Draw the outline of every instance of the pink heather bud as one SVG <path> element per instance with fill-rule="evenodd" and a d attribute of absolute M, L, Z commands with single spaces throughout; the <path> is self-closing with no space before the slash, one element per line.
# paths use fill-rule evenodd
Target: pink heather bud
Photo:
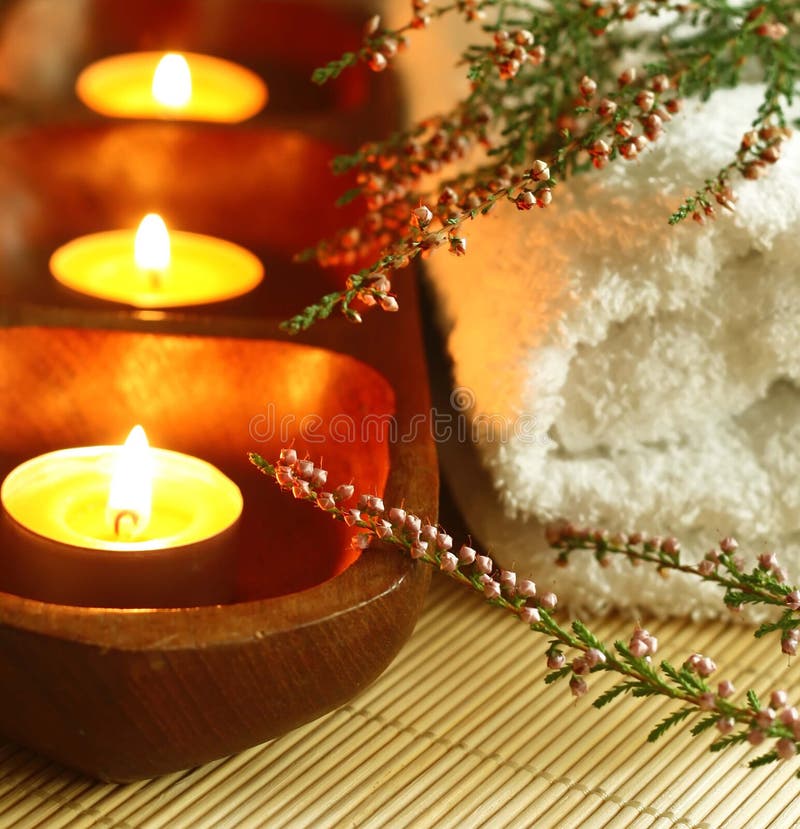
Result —
<path fill-rule="evenodd" d="M 355 509 L 350 509 L 345 513 L 344 518 L 346 525 L 351 527 L 361 520 L 361 514 L 359 510 Z"/>
<path fill-rule="evenodd" d="M 546 592 L 539 597 L 539 603 L 540 607 L 550 610 L 554 609 L 557 605 L 557 597 L 555 593 L 551 592 Z"/>
<path fill-rule="evenodd" d="M 521 67 L 520 61 L 511 58 L 501 62 L 498 67 L 500 77 L 504 80 L 511 80 L 517 75 Z"/>
<path fill-rule="evenodd" d="M 332 494 L 327 492 L 319 493 L 317 500 L 317 505 L 324 510 L 330 510 L 335 508 L 336 503 Z"/>
<path fill-rule="evenodd" d="M 371 283 L 371 288 L 379 293 L 386 293 L 391 290 L 391 282 L 385 275 L 381 275 Z"/>
<path fill-rule="evenodd" d="M 705 559 L 715 565 L 719 564 L 720 560 L 720 554 L 715 550 L 711 550 L 705 555 Z"/>
<path fill-rule="evenodd" d="M 501 593 L 500 585 L 494 580 L 491 580 L 484 584 L 483 590 L 485 598 L 489 600 L 499 599 Z"/>
<path fill-rule="evenodd" d="M 718 685 L 718 696 L 722 698 L 726 698 L 731 696 L 734 692 L 735 688 L 733 682 L 727 679 L 722 681 Z"/>
<path fill-rule="evenodd" d="M 392 535 L 392 527 L 390 523 L 383 519 L 381 519 L 375 522 L 375 531 L 378 538 L 386 538 Z"/>
<path fill-rule="evenodd" d="M 281 468 L 279 467 L 276 472 L 276 480 L 281 487 L 289 487 L 293 485 L 295 481 L 294 473 L 289 468 Z"/>
<path fill-rule="evenodd" d="M 585 657 L 581 656 L 574 659 L 571 665 L 573 673 L 580 676 L 588 674 L 590 670 L 590 667 Z"/>
<path fill-rule="evenodd" d="M 370 496 L 367 494 L 360 494 L 357 504 L 357 508 L 360 510 L 365 511 L 369 508 Z"/>
<path fill-rule="evenodd" d="M 514 34 L 514 41 L 519 45 L 529 47 L 533 45 L 534 41 L 534 35 L 529 30 L 521 29 Z"/>
<path fill-rule="evenodd" d="M 404 526 L 406 532 L 411 538 L 415 538 L 419 537 L 421 530 L 421 520 L 416 515 L 410 514 L 406 517 Z"/>
<path fill-rule="evenodd" d="M 383 500 L 379 497 L 373 496 L 369 498 L 368 506 L 370 510 L 375 513 L 382 513 L 385 508 Z"/>
<path fill-rule="evenodd" d="M 507 43 L 510 38 L 509 32 L 505 30 L 499 30 L 494 33 L 493 39 L 496 46 L 501 47 Z"/>
<path fill-rule="evenodd" d="M 638 153 L 640 153 L 647 147 L 648 143 L 648 138 L 644 135 L 637 135 L 633 140 L 633 145 Z"/>
<path fill-rule="evenodd" d="M 597 84 L 593 79 L 586 75 L 584 75 L 579 84 L 580 93 L 585 99 L 589 99 L 593 97 L 597 90 Z"/>
<path fill-rule="evenodd" d="M 778 561 L 776 555 L 770 552 L 766 552 L 758 555 L 758 563 L 760 568 L 768 571 L 773 569 L 778 566 Z"/>
<path fill-rule="evenodd" d="M 427 542 L 434 542 L 438 536 L 438 532 L 437 528 L 427 522 L 421 529 L 420 535 L 423 540 Z"/>
<path fill-rule="evenodd" d="M 465 564 L 472 564 L 475 560 L 476 555 L 476 551 L 472 548 L 466 545 L 462 545 L 459 551 L 458 556 L 460 561 Z"/>
<path fill-rule="evenodd" d="M 285 465 L 290 466 L 294 465 L 297 461 L 297 453 L 295 449 L 291 448 L 283 448 L 280 453 L 280 460 L 281 464 Z"/>
<path fill-rule="evenodd" d="M 387 295 L 387 296 L 380 297 L 378 301 L 380 306 L 383 311 L 391 313 L 399 311 L 399 304 L 394 296 Z"/>
<path fill-rule="evenodd" d="M 449 205 L 457 203 L 458 199 L 458 196 L 455 190 L 450 187 L 445 187 L 441 193 L 438 200 L 440 205 Z"/>
<path fill-rule="evenodd" d="M 538 609 L 532 607 L 524 606 L 520 609 L 520 619 L 527 624 L 534 624 L 541 621 L 541 617 Z"/>
<path fill-rule="evenodd" d="M 364 33 L 365 37 L 370 37 L 376 33 L 380 27 L 381 20 L 380 15 L 376 14 L 367 21 L 364 26 Z"/>
<path fill-rule="evenodd" d="M 775 747 L 779 758 L 786 760 L 792 759 L 796 755 L 797 751 L 796 744 L 792 739 L 784 737 L 778 740 Z"/>
<path fill-rule="evenodd" d="M 614 116 L 617 110 L 617 104 L 613 101 L 606 98 L 601 101 L 597 109 L 598 115 L 604 118 L 610 118 Z"/>
<path fill-rule="evenodd" d="M 795 589 L 789 593 L 785 597 L 785 603 L 788 608 L 795 611 L 800 610 L 800 590 Z"/>
<path fill-rule="evenodd" d="M 410 552 L 411 556 L 416 559 L 423 557 L 427 553 L 428 543 L 420 540 L 417 540 L 413 542 Z"/>
<path fill-rule="evenodd" d="M 700 662 L 703 658 L 702 654 L 697 653 L 693 653 L 684 663 L 686 668 L 695 672 Z"/>
<path fill-rule="evenodd" d="M 717 721 L 716 726 L 720 733 L 724 735 L 731 733 L 735 727 L 735 720 L 730 717 L 722 717 Z"/>
<path fill-rule="evenodd" d="M 714 710 L 716 707 L 716 698 L 713 692 L 705 692 L 699 695 L 698 700 L 699 707 L 703 710 Z"/>
<path fill-rule="evenodd" d="M 563 653 L 556 651 L 554 652 L 548 652 L 547 657 L 547 667 L 552 670 L 558 670 L 565 665 L 566 659 Z"/>
<path fill-rule="evenodd" d="M 627 119 L 623 119 L 616 124 L 615 129 L 616 134 L 623 138 L 629 138 L 633 134 L 634 126 L 632 122 Z"/>
<path fill-rule="evenodd" d="M 296 481 L 292 489 L 293 496 L 297 499 L 301 499 L 309 495 L 309 484 L 305 481 Z"/>
<path fill-rule="evenodd" d="M 533 163 L 531 167 L 527 172 L 527 174 L 533 181 L 547 181 L 550 177 L 550 170 L 548 165 L 546 162 L 537 159 Z"/>
<path fill-rule="evenodd" d="M 610 148 L 606 141 L 600 139 L 595 141 L 589 149 L 590 155 L 597 157 L 604 157 L 608 156 L 610 152 Z"/>
<path fill-rule="evenodd" d="M 655 104 L 655 96 L 653 92 L 649 90 L 641 90 L 636 96 L 634 100 L 638 107 L 644 112 L 649 112 Z"/>
<path fill-rule="evenodd" d="M 503 569 L 500 573 L 500 583 L 503 588 L 504 589 L 510 592 L 515 590 L 517 577 L 515 572 Z"/>
<path fill-rule="evenodd" d="M 491 574 L 483 574 L 479 575 L 478 581 L 481 586 L 485 585 L 493 580 Z"/>
<path fill-rule="evenodd" d="M 337 487 L 334 493 L 334 496 L 337 501 L 345 501 L 350 499 L 354 493 L 354 486 L 347 484 L 342 484 Z"/>
<path fill-rule="evenodd" d="M 731 537 L 726 537 L 721 540 L 719 545 L 722 552 L 728 554 L 735 552 L 738 548 L 738 543 L 735 538 Z"/>
<path fill-rule="evenodd" d="M 661 93 L 667 91 L 671 85 L 669 78 L 663 74 L 654 76 L 651 82 L 652 89 L 656 92 Z"/>
<path fill-rule="evenodd" d="M 788 573 L 785 568 L 779 566 L 773 569 L 773 575 L 776 581 L 780 583 L 785 583 L 788 579 Z"/>
<path fill-rule="evenodd" d="M 438 532 L 436 539 L 436 545 L 439 550 L 450 551 L 452 547 L 453 541 L 452 537 L 448 534 L 443 532 Z"/>
<path fill-rule="evenodd" d="M 709 677 L 717 668 L 717 667 L 714 661 L 708 657 L 704 657 L 697 663 L 697 673 L 703 677 Z"/>
<path fill-rule="evenodd" d="M 388 517 L 394 527 L 399 527 L 405 523 L 407 512 L 401 508 L 394 507 L 389 510 Z"/>
<path fill-rule="evenodd" d="M 524 190 L 518 194 L 514 201 L 518 210 L 530 210 L 536 203 L 536 199 L 533 193 L 527 190 Z"/>
<path fill-rule="evenodd" d="M 369 68 L 373 71 L 380 72 L 386 69 L 388 65 L 387 57 L 381 52 L 373 52 L 369 54 L 367 61 Z"/>
<path fill-rule="evenodd" d="M 316 489 L 318 489 L 326 484 L 327 480 L 327 470 L 320 468 L 316 468 L 312 474 L 310 480 L 311 485 Z"/>
<path fill-rule="evenodd" d="M 790 656 L 796 655 L 798 646 L 798 639 L 788 637 L 781 640 L 781 652 Z"/>
<path fill-rule="evenodd" d="M 541 208 L 544 208 L 551 204 L 552 200 L 552 190 L 549 188 L 541 188 L 535 193 L 537 206 Z"/>
<path fill-rule="evenodd" d="M 629 649 L 632 655 L 636 658 L 643 658 L 649 654 L 649 649 L 646 643 L 641 639 L 632 639 L 629 645 Z"/>
<path fill-rule="evenodd" d="M 793 706 L 784 708 L 784 709 L 780 714 L 780 720 L 784 725 L 791 726 L 800 719 L 797 708 Z"/>
<path fill-rule="evenodd" d="M 762 24 L 755 29 L 756 33 L 760 36 L 773 40 L 779 40 L 786 36 L 788 29 L 786 25 L 780 22 L 772 22 Z"/>
<path fill-rule="evenodd" d="M 756 746 L 762 744 L 766 738 L 764 733 L 761 730 L 754 729 L 749 731 L 747 736 L 747 740 L 750 745 Z"/>
<path fill-rule="evenodd" d="M 456 256 L 462 256 L 466 254 L 467 246 L 467 241 L 464 237 L 449 236 L 449 251 Z"/>
<path fill-rule="evenodd" d="M 680 543 L 675 537 L 669 537 L 662 542 L 661 547 L 661 551 L 667 555 L 675 557 L 680 553 Z"/>
<path fill-rule="evenodd" d="M 576 697 L 580 697 L 586 694 L 588 690 L 588 687 L 586 683 L 581 677 L 573 676 L 570 680 L 569 685 L 572 695 Z"/>
<path fill-rule="evenodd" d="M 536 596 L 536 586 L 534 582 L 528 579 L 521 580 L 517 587 L 517 594 L 524 598 L 532 598 Z"/>
<path fill-rule="evenodd" d="M 589 648 L 585 654 L 585 658 L 590 668 L 592 668 L 599 664 L 606 662 L 606 657 L 604 653 L 598 649 L 594 648 Z"/>
<path fill-rule="evenodd" d="M 411 224 L 419 228 L 424 228 L 429 225 L 433 218 L 433 214 L 427 206 L 422 205 L 412 210 L 412 215 Z"/>
<path fill-rule="evenodd" d="M 788 698 L 788 693 L 784 690 L 776 690 L 771 693 L 770 702 L 771 707 L 775 709 L 781 709 L 787 704 Z"/>
<path fill-rule="evenodd" d="M 399 44 L 394 38 L 387 38 L 380 44 L 380 51 L 388 60 L 396 56 L 399 50 Z"/>
<path fill-rule="evenodd" d="M 777 713 L 770 707 L 767 708 L 762 709 L 756 713 L 755 718 L 757 725 L 762 729 L 768 729 L 773 723 Z"/>
<path fill-rule="evenodd" d="M 714 563 L 708 560 L 702 560 L 697 566 L 697 572 L 704 576 L 708 576 L 715 572 L 716 567 Z"/>
<path fill-rule="evenodd" d="M 633 82 L 637 78 L 637 73 L 635 68 L 631 67 L 622 72 L 619 76 L 618 81 L 621 88 Z"/>
<path fill-rule="evenodd" d="M 456 570 L 458 565 L 458 560 L 456 556 L 449 552 L 446 552 L 442 554 L 440 561 L 440 569 L 445 572 L 452 572 Z"/>
<path fill-rule="evenodd" d="M 493 567 L 493 563 L 490 557 L 477 554 L 474 561 L 477 572 L 486 574 L 491 573 Z"/>
<path fill-rule="evenodd" d="M 364 550 L 368 548 L 372 539 L 372 535 L 368 533 L 358 533 L 352 540 L 353 547 L 358 550 Z"/>

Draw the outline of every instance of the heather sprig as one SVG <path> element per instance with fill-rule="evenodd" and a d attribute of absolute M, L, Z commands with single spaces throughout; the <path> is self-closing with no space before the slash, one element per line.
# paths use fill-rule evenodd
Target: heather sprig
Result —
<path fill-rule="evenodd" d="M 413 0 L 411 20 L 397 29 L 386 29 L 376 15 L 366 25 L 362 47 L 316 71 L 314 81 L 323 84 L 360 61 L 381 72 L 408 43 L 410 34 L 450 15 L 476 23 L 474 40 L 460 56 L 470 90 L 450 108 L 379 141 L 372 141 L 334 163 L 335 172 L 355 172 L 356 184 L 339 201 L 362 200 L 366 211 L 361 221 L 300 255 L 326 266 L 358 267 L 344 288 L 311 305 L 283 325 L 294 334 L 337 310 L 356 323 L 367 306 L 397 311 L 390 277 L 417 257 L 444 246 L 457 256 L 466 253 L 465 222 L 490 211 L 499 201 L 511 201 L 521 210 L 550 205 L 557 180 L 620 160 L 633 161 L 663 134 L 687 95 L 706 99 L 715 89 L 738 85 L 745 71 L 765 81 L 764 99 L 734 158 L 681 204 L 668 220 L 673 224 L 690 217 L 702 223 L 719 209 L 734 210 L 736 177 L 759 178 L 780 158 L 781 144 L 790 132 L 786 111 L 800 79 L 800 15 L 793 0 L 767 0 L 735 6 L 713 0 L 644 0 L 637 2 L 578 0 L 532 4 L 527 0 L 462 0 L 441 4 Z M 632 30 L 628 24 L 638 17 L 661 15 L 662 27 Z M 432 222 L 423 232 L 409 221 L 420 206 L 432 212 Z M 553 172 L 546 181 L 531 178 L 528 173 L 537 162 Z"/>
<path fill-rule="evenodd" d="M 738 542 L 732 537 L 723 538 L 717 547 L 708 551 L 700 561 L 691 563 L 684 560 L 680 543 L 675 537 L 648 536 L 639 532 L 629 534 L 575 527 L 571 524 L 552 524 L 547 529 L 547 541 L 558 553 L 558 562 L 566 566 L 575 551 L 591 551 L 602 566 L 614 555 L 625 557 L 634 565 L 645 563 L 653 565 L 663 574 L 674 571 L 691 575 L 722 588 L 724 605 L 737 612 L 745 604 L 761 605 L 782 610 L 777 619 L 763 623 L 754 632 L 759 638 L 769 633 L 780 632 L 781 651 L 794 657 L 800 644 L 800 588 L 788 583 L 786 572 L 773 552 L 761 552 L 753 569 L 746 570 L 744 559 L 738 552 Z"/>
<path fill-rule="evenodd" d="M 800 745 L 800 715 L 783 690 L 772 691 L 768 704 L 750 689 L 739 704 L 731 700 L 736 689 L 730 680 L 708 681 L 718 668 L 710 657 L 694 652 L 678 667 L 666 661 L 654 662 L 659 640 L 637 623 L 629 640 L 605 644 L 580 619 L 564 624 L 556 618 L 557 597 L 552 592 L 540 590 L 534 582 L 496 564 L 491 557 L 464 543 L 457 551 L 452 537 L 440 526 L 401 507 L 387 507 L 379 495 L 361 494 L 356 501 L 354 485 L 329 486 L 327 471 L 306 458 L 299 458 L 295 448 L 286 448 L 274 464 L 252 452 L 249 459 L 263 473 L 276 481 L 281 489 L 357 530 L 352 542 L 361 550 L 381 541 L 416 560 L 433 567 L 548 639 L 546 683 L 567 681 L 573 697 L 582 697 L 588 690 L 587 677 L 606 671 L 619 680 L 592 703 L 599 709 L 624 694 L 634 697 L 665 697 L 681 705 L 653 728 L 647 739 L 654 741 L 685 720 L 695 719 L 690 732 L 696 736 L 714 728 L 717 734 L 709 749 L 714 752 L 745 743 L 757 746 L 772 740 L 769 750 L 750 761 L 751 768 L 794 757 Z"/>

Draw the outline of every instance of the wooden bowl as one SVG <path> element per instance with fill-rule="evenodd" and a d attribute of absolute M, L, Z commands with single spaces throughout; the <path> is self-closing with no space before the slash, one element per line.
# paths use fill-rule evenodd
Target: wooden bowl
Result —
<path fill-rule="evenodd" d="M 367 415 L 391 416 L 396 410 L 392 388 L 379 373 L 359 361 L 328 350 L 274 341 L 32 326 L 0 328 L 0 475 L 23 459 L 55 448 L 106 442 L 139 421 L 149 428 L 154 444 L 198 455 L 220 467 L 242 487 L 246 504 L 238 570 L 238 601 L 226 606 L 156 610 L 129 610 L 67 607 L 0 592 L 0 734 L 102 780 L 129 781 L 176 771 L 252 746 L 323 714 L 353 697 L 383 670 L 412 631 L 429 580 L 426 569 L 389 550 L 370 549 L 354 560 L 347 530 L 311 508 L 281 494 L 246 462 L 248 448 L 272 457 L 294 435 L 297 448 L 324 458 L 332 480 L 355 479 L 364 490 L 382 493 L 389 501 L 403 497 L 423 514 L 435 518 L 436 468 L 429 434 L 391 443 L 363 424 Z M 323 442 L 304 441 L 300 417 L 315 414 L 329 427 L 315 427 Z M 343 436 L 333 424 L 345 418 L 357 426 Z M 277 428 L 267 435 L 270 411 Z"/>

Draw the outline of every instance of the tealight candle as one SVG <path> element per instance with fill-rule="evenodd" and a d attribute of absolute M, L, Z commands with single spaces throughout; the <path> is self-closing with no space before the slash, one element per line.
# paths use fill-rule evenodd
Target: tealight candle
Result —
<path fill-rule="evenodd" d="M 263 279 L 264 271 L 260 260 L 249 251 L 228 241 L 204 235 L 179 231 L 168 231 L 163 219 L 155 213 L 144 217 L 137 230 L 118 230 L 91 234 L 71 241 L 56 250 L 50 260 L 50 271 L 63 286 L 88 295 L 141 308 L 162 308 L 204 304 L 231 299 L 253 290 Z"/>
<path fill-rule="evenodd" d="M 88 107 L 106 116 L 128 118 L 160 118 L 233 123 L 244 121 L 259 112 L 267 102 L 267 86 L 255 73 L 237 64 L 211 56 L 189 53 L 138 52 L 113 56 L 93 63 L 82 71 L 76 82 L 76 94 Z"/>
<path fill-rule="evenodd" d="M 150 449 L 142 427 L 134 429 L 123 447 L 98 446 L 60 450 L 36 457 L 13 469 L 0 488 L 3 516 L 0 555 L 0 590 L 59 604 L 114 607 L 177 607 L 224 603 L 232 599 L 234 581 L 235 529 L 244 506 L 240 489 L 218 469 L 195 457 L 162 449 Z"/>

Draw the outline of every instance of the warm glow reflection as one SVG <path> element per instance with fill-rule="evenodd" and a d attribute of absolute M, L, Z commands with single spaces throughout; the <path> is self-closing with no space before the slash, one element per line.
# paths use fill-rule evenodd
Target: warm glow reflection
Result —
<path fill-rule="evenodd" d="M 153 458 L 144 429 L 139 424 L 133 428 L 124 444 L 118 451 L 114 464 L 110 485 L 106 514 L 109 527 L 118 539 L 127 540 L 135 538 L 146 529 L 150 521 L 152 505 L 153 471 Z"/>
<path fill-rule="evenodd" d="M 134 257 L 136 265 L 143 270 L 154 271 L 162 271 L 169 267 L 171 255 L 169 234 L 164 220 L 156 213 L 145 215 L 139 226 L 134 239 Z"/>
<path fill-rule="evenodd" d="M 152 90 L 153 97 L 162 105 L 173 108 L 181 108 L 188 104 L 192 95 L 192 79 L 190 69 L 187 61 L 182 55 L 175 53 L 168 53 L 160 60 L 153 75 Z"/>

